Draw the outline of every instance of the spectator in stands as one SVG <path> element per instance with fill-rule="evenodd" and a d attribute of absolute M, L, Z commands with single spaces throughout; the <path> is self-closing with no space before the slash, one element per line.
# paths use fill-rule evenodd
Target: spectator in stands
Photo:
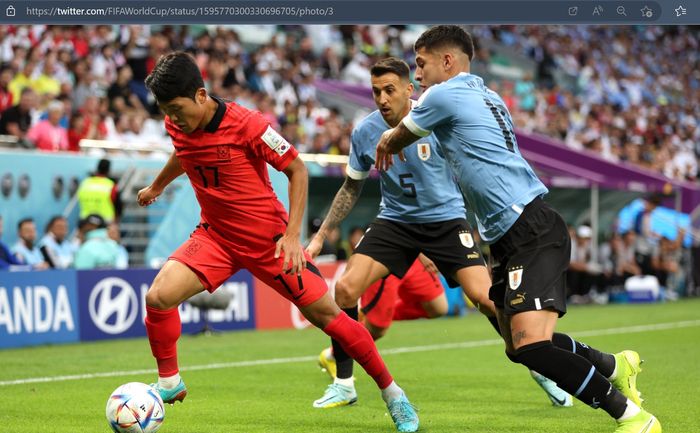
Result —
<path fill-rule="evenodd" d="M 63 103 L 63 108 L 64 114 L 59 121 L 59 125 L 67 130 L 69 129 L 70 125 L 70 113 L 72 113 L 72 102 L 71 98 L 67 95 L 60 95 L 55 99 Z M 48 110 L 43 111 L 38 120 L 39 121 L 48 119 L 49 115 Z M 33 120 L 37 121 L 36 119 Z"/>
<path fill-rule="evenodd" d="M 77 252 L 80 247 L 84 241 L 88 222 L 86 218 L 82 219 L 79 219 L 76 232 L 74 234 L 73 238 L 70 239 L 70 243 L 72 244 L 74 250 Z"/>
<path fill-rule="evenodd" d="M 18 260 L 24 264 L 28 265 L 37 270 L 43 270 L 48 268 L 49 264 L 45 261 L 42 253 L 36 243 L 37 235 L 35 221 L 31 218 L 24 218 L 18 222 L 18 241 L 12 248 L 12 252 Z"/>
<path fill-rule="evenodd" d="M 106 224 L 104 219 L 100 215 L 92 214 L 85 217 L 85 240 L 81 245 L 76 254 L 75 259 L 75 269 L 88 269 L 115 268 L 118 263 L 120 254 L 119 245 L 113 240 L 109 238 Z"/>
<path fill-rule="evenodd" d="M 125 61 L 118 51 L 115 48 L 113 44 L 106 42 L 98 45 L 92 45 L 99 47 L 99 53 L 94 56 L 91 66 L 91 70 L 94 76 L 96 77 L 100 87 L 106 90 L 110 87 L 117 77 L 118 69 L 120 64 Z"/>
<path fill-rule="evenodd" d="M 104 139 L 108 132 L 104 114 L 101 106 L 102 102 L 97 96 L 88 96 L 85 100 L 83 105 L 78 108 L 83 116 L 84 126 L 85 130 L 90 130 L 96 139 Z"/>
<path fill-rule="evenodd" d="M 576 230 L 576 243 L 572 243 L 571 258 L 567 274 L 567 286 L 572 304 L 583 302 L 582 297 L 586 297 L 589 293 L 594 285 L 598 288 L 602 286 L 600 281 L 601 267 L 592 260 L 591 241 L 593 233 L 590 227 L 586 225 L 581 225 Z"/>
<path fill-rule="evenodd" d="M 110 239 L 114 240 L 118 245 L 118 256 L 115 265 L 115 269 L 127 269 L 129 265 L 129 258 L 127 249 L 121 244 L 121 235 L 119 227 L 116 222 L 111 222 L 113 223 L 108 224 L 107 233 Z"/>
<path fill-rule="evenodd" d="M 654 247 L 658 244 L 659 236 L 652 231 L 651 226 L 651 214 L 661 202 L 661 196 L 658 194 L 653 194 L 644 199 L 644 206 L 635 217 L 634 230 L 636 234 L 636 260 L 640 267 L 643 275 L 653 275 L 652 259 Z"/>
<path fill-rule="evenodd" d="M 69 150 L 72 151 L 80 151 L 80 141 L 83 139 L 98 139 L 97 128 L 94 124 L 85 122 L 85 116 L 79 111 L 75 111 L 70 118 L 70 125 L 67 134 L 68 134 Z"/>
<path fill-rule="evenodd" d="M 522 79 L 517 81 L 514 87 L 514 92 L 519 102 L 519 109 L 528 112 L 534 111 L 536 107 L 536 86 L 532 79 L 532 75 L 528 71 Z"/>
<path fill-rule="evenodd" d="M 655 275 L 658 279 L 661 286 L 667 289 L 666 293 L 668 298 L 673 300 L 677 299 L 680 294 L 678 292 L 682 285 L 684 278 L 683 271 L 681 265 L 683 253 L 682 246 L 685 235 L 685 230 L 680 229 L 674 241 L 666 237 L 661 237 L 653 252 L 651 264 Z"/>
<path fill-rule="evenodd" d="M 39 243 L 39 247 L 50 266 L 57 269 L 65 269 L 72 266 L 77 249 L 75 245 L 67 239 L 68 231 L 68 223 L 65 217 L 58 215 L 51 218 L 46 227 L 46 232 Z"/>
<path fill-rule="evenodd" d="M 109 160 L 105 159 L 101 159 L 98 163 L 96 171 L 93 175 L 85 179 L 81 182 L 77 192 L 81 219 L 86 218 L 90 215 L 95 214 L 109 222 L 113 221 L 118 217 L 117 212 L 119 204 L 119 197 L 116 182 L 109 177 L 111 164 Z"/>
<path fill-rule="evenodd" d="M 341 76 L 344 81 L 352 84 L 365 85 L 370 81 L 370 76 L 369 67 L 373 62 L 368 56 L 363 53 L 353 49 L 353 54 L 349 63 L 342 69 Z"/>
<path fill-rule="evenodd" d="M 145 110 L 143 105 L 138 97 L 132 90 L 132 84 L 133 74 L 130 66 L 125 64 L 117 68 L 117 78 L 107 90 L 107 95 L 110 105 L 109 109 L 112 113 L 117 114 L 124 113 L 130 110 Z"/>
<path fill-rule="evenodd" d="M 616 268 L 618 260 L 617 253 L 619 250 L 622 239 L 619 233 L 613 231 L 613 232 L 608 239 L 599 245 L 599 251 L 598 260 L 600 264 L 601 276 L 601 287 L 598 289 L 607 292 L 613 289 L 616 284 L 621 284 L 617 278 L 616 280 Z"/>
<path fill-rule="evenodd" d="M 75 79 L 72 95 L 73 103 L 76 107 L 83 107 L 85 104 L 88 98 L 99 98 L 103 97 L 105 93 L 93 74 L 89 69 L 87 61 L 84 59 L 79 59 L 73 68 Z"/>
<path fill-rule="evenodd" d="M 61 82 L 56 78 L 57 64 L 57 56 L 55 52 L 48 52 L 44 59 L 41 72 L 36 79 L 33 87 L 36 91 L 43 101 L 49 101 L 59 96 L 61 92 Z"/>
<path fill-rule="evenodd" d="M 20 101 L 22 92 L 25 88 L 29 88 L 35 91 L 36 80 L 33 76 L 37 65 L 36 61 L 28 59 L 23 66 L 22 71 L 16 74 L 9 83 L 8 87 L 13 96 L 13 101 Z"/>
<path fill-rule="evenodd" d="M 68 132 L 66 128 L 60 125 L 60 121 L 64 114 L 64 103 L 58 100 L 54 100 L 48 104 L 48 118 L 37 123 L 30 128 L 26 135 L 27 140 L 33 143 L 37 149 L 52 152 L 69 150 Z"/>
<path fill-rule="evenodd" d="M 3 231 L 3 220 L 0 214 L 0 270 L 8 270 L 11 266 L 22 265 L 22 262 L 20 261 L 11 253 L 9 248 L 1 239 Z"/>
<path fill-rule="evenodd" d="M 11 107 L 13 104 L 13 96 L 8 87 L 11 80 L 13 76 L 13 72 L 11 68 L 5 66 L 0 69 L 0 113 Z"/>
<path fill-rule="evenodd" d="M 18 104 L 7 109 L 0 115 L 0 134 L 5 135 L 11 135 L 17 137 L 19 145 L 26 146 L 26 135 L 30 128 L 32 121 L 32 113 L 37 105 L 36 93 L 31 88 L 25 88 L 21 93 Z"/>
<path fill-rule="evenodd" d="M 623 241 L 616 245 L 615 251 L 614 253 L 617 259 L 616 262 L 616 275 L 619 279 L 620 285 L 624 284 L 624 280 L 632 276 L 637 276 L 642 275 L 642 270 L 637 261 L 637 254 L 636 250 L 637 244 L 637 236 L 633 229 L 621 234 Z"/>

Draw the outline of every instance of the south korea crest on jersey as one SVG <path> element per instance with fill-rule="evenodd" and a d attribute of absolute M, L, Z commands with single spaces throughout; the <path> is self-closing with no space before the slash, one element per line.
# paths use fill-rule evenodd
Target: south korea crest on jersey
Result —
<path fill-rule="evenodd" d="M 523 273 L 523 267 L 521 266 L 519 267 L 515 267 L 508 270 L 509 286 L 511 290 L 515 290 L 521 285 Z"/>
<path fill-rule="evenodd" d="M 468 231 L 460 231 L 459 233 L 459 237 L 461 242 L 464 247 L 468 248 L 472 248 L 474 245 L 474 240 L 471 233 Z"/>
<path fill-rule="evenodd" d="M 418 143 L 417 146 L 417 150 L 418 156 L 421 160 L 426 161 L 430 158 L 431 154 L 431 147 L 429 143 Z"/>

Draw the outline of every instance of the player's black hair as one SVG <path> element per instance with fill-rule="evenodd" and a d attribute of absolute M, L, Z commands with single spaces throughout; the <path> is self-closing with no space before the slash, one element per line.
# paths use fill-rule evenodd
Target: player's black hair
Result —
<path fill-rule="evenodd" d="M 26 217 L 28 218 L 24 218 L 19 221 L 17 227 L 19 231 L 23 225 L 27 223 L 33 223 L 34 221 L 34 219 L 30 217 Z"/>
<path fill-rule="evenodd" d="M 201 73 L 192 56 L 182 51 L 178 51 L 167 54 L 161 57 L 153 70 L 145 80 L 146 87 L 151 91 L 159 103 L 166 103 L 178 97 L 186 97 L 194 100 L 195 95 L 197 90 L 204 87 L 204 83 Z"/>
<path fill-rule="evenodd" d="M 410 70 L 408 64 L 404 61 L 395 57 L 388 57 L 378 61 L 371 67 L 370 72 L 372 76 L 379 77 L 385 74 L 390 73 L 395 74 L 401 78 L 406 80 L 410 80 Z"/>
<path fill-rule="evenodd" d="M 417 39 L 414 45 L 414 50 L 417 51 L 422 48 L 430 51 L 431 50 L 452 46 L 458 48 L 467 55 L 471 61 L 474 55 L 474 45 L 471 35 L 458 25 L 438 25 L 427 30 Z"/>

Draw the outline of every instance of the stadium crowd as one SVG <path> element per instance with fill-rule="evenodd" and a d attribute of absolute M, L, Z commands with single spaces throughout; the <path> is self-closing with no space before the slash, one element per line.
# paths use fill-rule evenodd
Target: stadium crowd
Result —
<path fill-rule="evenodd" d="M 663 173 L 669 178 L 696 181 L 698 177 L 698 158 L 700 154 L 700 68 L 700 40 L 698 29 L 666 26 L 517 26 L 497 27 L 475 27 L 476 34 L 482 41 L 491 40 L 512 47 L 537 63 L 537 79 L 534 83 L 526 77 L 518 81 L 500 83 L 500 88 L 520 130 L 539 133 L 559 139 L 574 148 L 592 150 L 613 161 L 626 161 Z"/>
<path fill-rule="evenodd" d="M 353 119 L 343 117 L 337 107 L 323 107 L 318 100 L 315 79 L 334 79 L 365 86 L 369 81 L 369 66 L 378 58 L 390 54 L 412 62 L 412 28 L 403 26 L 259 26 L 250 30 L 262 35 L 252 42 L 243 41 L 234 28 L 193 26 L 0 26 L 0 134 L 15 136 L 19 145 L 49 151 L 63 150 L 78 151 L 80 139 L 104 139 L 122 143 L 124 148 L 149 146 L 168 151 L 158 109 L 142 83 L 160 55 L 176 48 L 192 52 L 203 72 L 209 92 L 261 111 L 282 134 L 303 152 L 347 154 Z M 552 136 L 575 148 L 592 150 L 611 160 L 626 161 L 658 171 L 673 179 L 697 180 L 700 149 L 700 67 L 698 30 L 684 27 L 532 26 L 475 26 L 470 29 L 477 39 L 475 70 L 486 72 L 494 46 L 511 47 L 522 57 L 536 62 L 535 74 L 525 70 L 518 78 L 489 77 L 489 85 L 503 95 L 520 130 Z"/>

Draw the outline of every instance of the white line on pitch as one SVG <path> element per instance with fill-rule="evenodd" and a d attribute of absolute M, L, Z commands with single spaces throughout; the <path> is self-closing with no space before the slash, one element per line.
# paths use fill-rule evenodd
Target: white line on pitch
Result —
<path fill-rule="evenodd" d="M 57 382 L 98 378 L 152 374 L 158 373 L 156 369 L 142 369 L 137 370 L 104 372 L 68 375 L 40 377 L 0 381 L 0 386 L 19 385 L 37 383 Z M 700 326 L 700 320 L 673 322 L 613 328 L 573 332 L 568 334 L 575 337 L 588 337 L 646 332 L 693 327 Z M 194 371 L 268 365 L 307 362 L 316 360 L 317 356 L 302 356 L 282 358 L 266 359 L 197 365 L 181 368 L 181 371 Z M 488 339 L 483 340 L 441 344 L 385 349 L 381 351 L 382 355 L 421 352 L 437 350 L 444 350 L 480 347 L 502 344 L 502 339 Z"/>

